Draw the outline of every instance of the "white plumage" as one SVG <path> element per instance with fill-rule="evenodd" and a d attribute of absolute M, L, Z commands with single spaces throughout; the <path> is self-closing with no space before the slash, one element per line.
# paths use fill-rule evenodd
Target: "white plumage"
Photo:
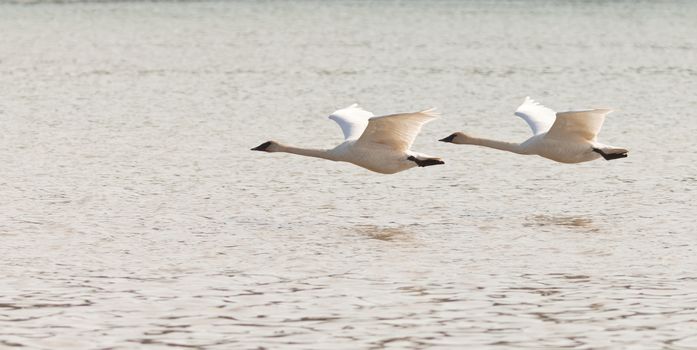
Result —
<path fill-rule="evenodd" d="M 377 117 L 355 104 L 348 107 L 337 110 L 328 117 L 337 122 L 341 128 L 344 135 L 345 141 L 332 149 L 307 149 L 283 145 L 274 141 L 269 141 L 251 150 L 271 152 L 283 152 L 331 160 L 348 162 L 379 173 L 390 174 L 418 166 L 422 167 L 444 163 L 441 159 L 414 152 L 410 148 L 423 125 L 437 117 L 435 110 L 431 109 L 418 112 L 397 114 Z"/>
<path fill-rule="evenodd" d="M 556 112 L 540 104 L 528 97 L 525 100 L 519 107 L 514 114 L 520 117 L 526 121 L 532 130 L 534 136 L 548 131 L 555 121 L 556 116 Z"/>
<path fill-rule="evenodd" d="M 409 150 L 423 125 L 438 117 L 433 108 L 419 112 L 398 114 L 370 118 L 367 126 L 360 137 L 357 142 L 362 145 L 369 147 L 372 145 L 386 145 L 395 150 L 405 152 Z"/>
<path fill-rule="evenodd" d="M 374 114 L 364 110 L 356 104 L 350 106 L 336 111 L 329 116 L 329 119 L 331 119 L 338 123 L 341 128 L 345 138 L 345 140 L 355 140 L 359 138 L 367 126 L 370 118 L 374 116 Z"/>
<path fill-rule="evenodd" d="M 527 97 L 522 105 L 518 107 L 515 114 L 525 120 L 533 132 L 533 136 L 522 143 L 513 143 L 473 137 L 460 132 L 455 133 L 441 140 L 457 144 L 473 144 L 521 154 L 535 154 L 561 163 L 578 163 L 592 160 L 602 157 L 609 160 L 627 157 L 628 150 L 604 144 L 597 142 L 597 135 L 600 131 L 606 115 L 610 113 L 611 109 L 595 109 L 563 112 L 557 113 Z"/>

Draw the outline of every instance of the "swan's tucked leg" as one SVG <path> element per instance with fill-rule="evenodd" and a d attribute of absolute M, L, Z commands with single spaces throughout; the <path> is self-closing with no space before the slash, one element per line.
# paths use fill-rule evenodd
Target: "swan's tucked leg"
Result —
<path fill-rule="evenodd" d="M 606 149 L 596 148 L 594 147 L 592 150 L 597 153 L 601 155 L 604 159 L 609 161 L 610 160 L 622 158 L 626 158 L 628 155 L 627 156 L 628 151 L 624 149 L 612 149 L 604 148 Z"/>
<path fill-rule="evenodd" d="M 414 156 L 409 156 L 407 159 L 414 162 L 420 167 L 425 167 L 435 165 L 444 164 L 443 160 L 439 158 L 418 158 Z"/>

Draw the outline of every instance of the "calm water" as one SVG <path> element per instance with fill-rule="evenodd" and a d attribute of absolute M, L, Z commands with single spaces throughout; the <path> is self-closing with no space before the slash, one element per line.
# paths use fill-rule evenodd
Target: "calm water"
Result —
<path fill-rule="evenodd" d="M 461 348 L 690 349 L 697 347 L 697 150 L 697 2 L 447 2 L 306 2 L 0 4 L 0 348 L 63 349 L 119 349 L 185 347 L 207 349 L 384 349 Z M 302 146 L 329 147 L 341 141 L 341 131 L 326 115 L 355 101 L 378 115 L 438 106 L 444 117 L 426 126 L 413 149 L 446 159 L 447 164 L 385 176 L 346 164 L 248 150 L 269 138 Z M 511 114 L 527 94 L 558 110 L 604 106 L 615 107 L 601 134 L 601 141 L 631 149 L 629 159 L 568 165 L 486 149 L 435 142 L 456 130 L 513 141 L 526 139 L 529 127 Z"/>

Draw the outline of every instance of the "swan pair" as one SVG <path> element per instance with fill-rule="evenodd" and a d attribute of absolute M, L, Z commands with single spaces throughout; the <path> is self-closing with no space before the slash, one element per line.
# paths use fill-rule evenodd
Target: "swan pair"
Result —
<path fill-rule="evenodd" d="M 367 111 L 355 104 L 336 111 L 328 117 L 338 123 L 344 134 L 345 141 L 332 149 L 309 149 L 284 145 L 275 141 L 268 141 L 252 149 L 256 151 L 275 152 L 282 152 L 337 161 L 348 162 L 378 173 L 391 174 L 412 168 L 444 164 L 442 159 L 409 150 L 422 126 L 439 116 L 434 109 L 411 113 L 406 113 L 375 117 L 373 113 Z M 628 150 L 599 143 L 596 139 L 606 115 L 612 111 L 608 109 L 597 109 L 563 112 L 557 113 L 527 97 L 514 114 L 526 120 L 534 135 L 523 143 L 513 143 L 473 137 L 461 132 L 454 133 L 439 141 L 457 144 L 472 144 L 527 155 L 535 154 L 561 163 L 579 163 L 601 158 L 609 160 L 627 157 Z"/>

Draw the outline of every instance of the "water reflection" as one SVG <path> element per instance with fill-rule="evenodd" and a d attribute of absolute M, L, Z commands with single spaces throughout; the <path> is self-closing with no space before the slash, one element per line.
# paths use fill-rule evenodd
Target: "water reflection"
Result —
<path fill-rule="evenodd" d="M 414 239 L 414 234 L 411 232 L 401 227 L 382 227 L 374 225 L 356 225 L 355 228 L 356 232 L 371 239 L 381 240 L 382 241 L 410 241 Z"/>
<path fill-rule="evenodd" d="M 541 227 L 550 226 L 557 226 L 572 229 L 581 229 L 585 231 L 596 232 L 600 230 L 593 223 L 591 218 L 584 216 L 577 216 L 563 215 L 559 216 L 553 215 L 546 215 L 541 214 L 537 215 L 526 217 L 527 222 L 522 225 L 528 227 L 533 227 L 537 226 Z"/>

